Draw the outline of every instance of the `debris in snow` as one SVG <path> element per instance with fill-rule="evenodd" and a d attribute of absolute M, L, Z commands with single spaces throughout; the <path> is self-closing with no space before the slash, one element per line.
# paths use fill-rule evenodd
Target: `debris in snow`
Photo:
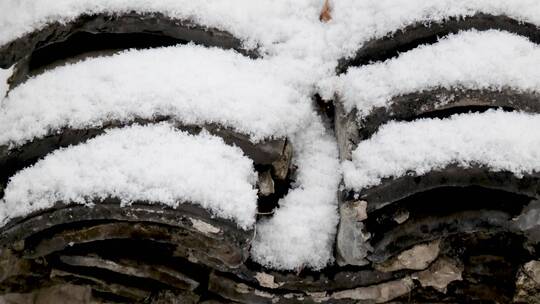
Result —
<path fill-rule="evenodd" d="M 118 198 L 124 206 L 139 201 L 164 204 L 173 207 L 183 203 L 192 203 L 200 205 L 222 218 L 235 220 L 241 228 L 249 228 L 255 221 L 257 194 L 254 185 L 257 179 L 251 160 L 244 156 L 241 149 L 224 144 L 222 139 L 205 133 L 195 136 L 176 130 L 165 123 L 146 127 L 136 125 L 120 129 L 110 130 L 104 135 L 80 145 L 59 150 L 49 155 L 31 167 L 18 172 L 10 181 L 5 191 L 4 199 L 0 203 L 0 223 L 4 224 L 10 219 L 51 207 L 58 201 L 66 203 L 90 204 L 111 197 Z"/>
<path fill-rule="evenodd" d="M 157 116 L 170 116 L 185 124 L 217 123 L 248 135 L 255 141 L 270 137 L 283 137 L 308 124 L 310 109 L 308 99 L 289 85 L 279 76 L 274 73 L 275 66 L 263 60 L 252 60 L 232 51 L 187 45 L 182 46 L 144 50 L 130 50 L 111 57 L 96 58 L 55 69 L 30 80 L 14 89 L 3 102 L 0 109 L 0 146 L 11 144 L 15 146 L 66 127 L 82 129 L 100 125 L 110 120 L 131 121 L 137 118 L 151 119 Z"/>
<path fill-rule="evenodd" d="M 432 45 L 420 46 L 393 59 L 356 68 L 350 68 L 346 74 L 320 83 L 327 98 L 331 98 L 336 91 L 347 112 L 357 108 L 359 117 L 366 116 L 374 107 L 387 107 L 393 97 L 415 92 L 439 88 L 483 89 L 496 90 L 511 88 L 519 91 L 536 92 L 540 90 L 540 72 L 535 67 L 540 58 L 540 47 L 523 37 L 511 33 L 494 30 L 480 32 L 472 30 L 447 37 Z"/>
<path fill-rule="evenodd" d="M 320 21 L 327 23 L 328 22 L 331 20 L 332 20 L 330 3 L 329 4 L 329 0 L 325 0 L 324 4 L 319 17 Z"/>
<path fill-rule="evenodd" d="M 369 139 L 360 143 L 352 153 L 352 160 L 343 162 L 345 186 L 358 190 L 379 184 L 383 178 L 396 178 L 407 174 L 422 175 L 430 171 L 440 169 L 453 164 L 466 168 L 473 165 L 485 166 L 493 171 L 510 171 L 518 176 L 537 171 L 540 157 L 540 137 L 537 133 L 529 131 L 540 128 L 540 115 L 490 110 L 484 113 L 474 113 L 455 115 L 447 119 L 422 119 L 412 122 L 391 122 L 383 126 Z"/>

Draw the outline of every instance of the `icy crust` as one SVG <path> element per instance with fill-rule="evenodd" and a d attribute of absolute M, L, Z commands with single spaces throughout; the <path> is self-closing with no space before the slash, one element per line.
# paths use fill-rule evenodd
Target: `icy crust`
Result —
<path fill-rule="evenodd" d="M 204 133 L 196 136 L 177 130 L 167 124 L 162 124 L 147 126 L 136 125 L 120 129 L 109 130 L 106 134 L 79 145 L 55 151 L 33 166 L 20 171 L 12 177 L 5 190 L 5 196 L 0 202 L 0 224 L 5 225 L 7 220 L 51 207 L 57 202 L 69 202 L 88 205 L 110 197 L 118 198 L 124 206 L 137 201 L 162 204 L 173 207 L 183 203 L 192 203 L 200 205 L 219 217 L 236 221 L 239 227 L 246 229 L 254 225 L 256 209 L 257 191 L 253 188 L 257 178 L 251 160 L 245 156 L 239 148 L 226 145 L 221 138 Z"/>
<path fill-rule="evenodd" d="M 440 22 L 453 17 L 460 18 L 469 17 L 480 13 L 498 16 L 506 16 L 519 21 L 540 25 L 540 2 L 535 0 L 410 0 L 337 0 L 332 2 L 333 9 L 332 16 L 335 21 L 330 26 L 329 36 L 340 45 L 345 55 L 351 55 L 368 40 L 381 38 L 398 30 L 417 23 L 426 24 Z"/>
<path fill-rule="evenodd" d="M 393 97 L 415 92 L 439 88 L 450 88 L 499 90 L 509 88 L 525 92 L 537 92 L 540 87 L 540 71 L 537 67 L 540 57 L 540 47 L 523 37 L 506 32 L 491 30 L 482 32 L 471 30 L 447 37 L 432 45 L 425 45 L 400 55 L 399 57 L 382 62 L 355 68 L 350 68 L 347 73 L 326 82 L 322 85 L 327 91 L 327 98 L 332 92 L 336 92 L 347 110 L 357 109 L 360 117 L 367 115 L 374 107 L 388 107 Z"/>
<path fill-rule="evenodd" d="M 250 136 L 253 141 L 271 137 L 284 137 L 308 124 L 310 110 L 309 99 L 295 89 L 279 76 L 271 62 L 246 58 L 235 52 L 189 45 L 143 50 L 131 50 L 109 57 L 95 58 L 55 69 L 31 79 L 12 90 L 0 105 L 0 145 L 17 146 L 66 127 L 81 129 L 100 126 L 103 122 L 112 121 L 129 122 L 136 118 L 151 119 L 159 115 L 171 117 L 185 124 L 196 124 L 215 123 Z"/>
<path fill-rule="evenodd" d="M 360 143 L 352 154 L 352 160 L 343 162 L 344 180 L 346 187 L 357 191 L 380 184 L 383 178 L 398 178 L 407 174 L 420 175 L 452 165 L 467 168 L 473 165 L 483 166 L 495 172 L 507 171 L 519 176 L 528 173 L 538 172 L 540 168 L 540 134 L 534 130 L 540 130 L 540 115 L 490 110 L 484 113 L 474 113 L 455 115 L 445 119 L 422 119 L 412 122 L 391 122 L 382 126 L 376 134 L 369 139 Z"/>
<path fill-rule="evenodd" d="M 252 258 L 259 263 L 267 267 L 285 270 L 299 270 L 305 267 L 316 269 L 324 268 L 327 264 L 333 261 L 333 246 L 336 229 L 339 219 L 337 213 L 337 187 L 341 178 L 341 171 L 339 166 L 337 145 L 334 138 L 326 131 L 316 116 L 311 126 L 291 139 L 295 150 L 294 160 L 298 168 L 295 187 L 279 202 L 280 206 L 271 219 L 257 223 L 257 234 L 251 249 Z"/>

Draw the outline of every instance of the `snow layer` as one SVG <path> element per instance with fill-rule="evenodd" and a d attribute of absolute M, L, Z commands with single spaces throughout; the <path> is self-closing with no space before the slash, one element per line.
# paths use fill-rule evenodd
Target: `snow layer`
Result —
<path fill-rule="evenodd" d="M 292 142 L 295 149 L 294 157 L 298 170 L 295 188 L 290 190 L 287 196 L 280 201 L 280 207 L 271 219 L 257 223 L 257 235 L 252 246 L 251 254 L 254 260 L 268 267 L 289 270 L 296 270 L 306 267 L 314 269 L 321 269 L 333 260 L 333 247 L 336 228 L 338 222 L 337 207 L 337 187 L 341 177 L 341 171 L 339 167 L 337 145 L 332 136 L 326 132 L 318 118 L 314 118 L 313 124 L 305 131 L 292 138 Z"/>
<path fill-rule="evenodd" d="M 331 38 L 332 44 L 340 46 L 343 55 L 350 55 L 368 40 L 382 37 L 410 25 L 417 23 L 427 24 L 434 22 L 440 22 L 451 17 L 461 18 L 474 15 L 478 13 L 490 14 L 496 16 L 503 15 L 524 22 L 540 25 L 540 2 L 535 0 L 410 0 L 333 0 L 332 4 L 333 8 L 332 14 L 333 20 L 329 25 L 327 36 Z"/>
<path fill-rule="evenodd" d="M 345 185 L 356 190 L 377 185 L 385 178 L 397 178 L 407 174 L 420 175 L 454 164 L 464 168 L 474 165 L 484 166 L 493 171 L 510 171 L 518 176 L 540 171 L 540 134 L 534 130 L 540 130 L 540 115 L 490 110 L 484 113 L 474 113 L 455 115 L 447 119 L 422 119 L 412 122 L 391 122 L 382 126 L 376 134 L 368 140 L 361 142 L 352 154 L 352 160 L 343 163 Z"/>
<path fill-rule="evenodd" d="M 170 17 L 185 20 L 191 20 L 205 26 L 213 27 L 230 32 L 237 37 L 244 40 L 247 47 L 261 46 L 263 50 L 267 47 L 274 49 L 280 48 L 282 43 L 291 41 L 290 52 L 303 52 L 308 42 L 316 42 L 309 37 L 316 37 L 321 26 L 318 21 L 318 14 L 323 4 L 318 0 L 283 0 L 279 1 L 269 0 L 234 0 L 230 1 L 210 0 L 193 1 L 189 0 L 57 0 L 1 0 L 0 5 L 0 46 L 25 34 L 44 27 L 48 24 L 54 22 L 66 23 L 73 20 L 83 14 L 113 13 L 119 14 L 132 12 L 147 13 L 158 12 Z"/>
<path fill-rule="evenodd" d="M 65 127 L 80 128 L 99 126 L 105 121 L 116 120 L 125 122 L 138 118 L 150 119 L 158 115 L 169 115 L 186 124 L 217 123 L 251 136 L 254 141 L 269 137 L 282 137 L 308 124 L 310 110 L 309 99 L 297 90 L 275 71 L 276 67 L 271 62 L 246 58 L 235 52 L 189 45 L 164 48 L 141 50 L 131 50 L 109 57 L 95 58 L 49 71 L 30 80 L 12 90 L 0 106 L 0 145 L 16 146 Z"/>
<path fill-rule="evenodd" d="M 359 116 L 367 115 L 374 107 L 388 106 L 392 98 L 404 94 L 443 87 L 448 88 L 480 89 L 499 90 L 507 86 L 522 91 L 538 91 L 540 87 L 540 70 L 536 67 L 540 59 L 540 47 L 523 37 L 506 32 L 494 30 L 480 32 L 473 30 L 449 36 L 432 45 L 424 45 L 387 61 L 350 69 L 347 73 L 324 84 L 329 92 L 337 91 L 347 110 L 358 109 Z"/>
<path fill-rule="evenodd" d="M 10 181 L 5 190 L 5 196 L 0 202 L 0 224 L 4 225 L 10 219 L 51 207 L 58 201 L 90 205 L 96 200 L 102 200 L 111 197 L 119 198 L 124 206 L 136 201 L 146 201 L 150 203 L 159 203 L 174 207 L 181 203 L 195 203 L 209 210 L 219 217 L 235 220 L 240 227 L 249 228 L 255 223 L 257 192 L 254 187 L 257 178 L 251 160 L 245 156 L 239 148 L 226 145 L 221 138 L 204 133 L 196 136 L 176 130 L 167 123 L 149 126 L 133 126 L 109 131 L 104 135 L 91 140 L 83 144 L 55 151 L 33 166 L 18 172 Z"/>
<path fill-rule="evenodd" d="M 134 11 L 142 13 L 158 12 L 173 18 L 188 19 L 203 25 L 227 31 L 245 41 L 247 47 L 259 46 L 270 53 L 288 54 L 294 56 L 304 56 L 308 54 L 323 54 L 337 56 L 349 55 L 368 39 L 377 38 L 416 22 L 425 23 L 441 21 L 450 17 L 459 17 L 470 16 L 480 12 L 488 14 L 509 16 L 518 20 L 540 25 L 540 3 L 536 0 L 347 0 L 331 0 L 332 20 L 326 24 L 319 22 L 319 14 L 324 2 L 323 0 L 233 0 L 229 1 L 211 0 L 192 1 L 188 0 L 57 0 L 2 0 L 0 4 L 0 46 L 34 30 L 42 28 L 53 22 L 68 22 L 83 14 L 93 14 L 110 12 L 119 14 Z"/>

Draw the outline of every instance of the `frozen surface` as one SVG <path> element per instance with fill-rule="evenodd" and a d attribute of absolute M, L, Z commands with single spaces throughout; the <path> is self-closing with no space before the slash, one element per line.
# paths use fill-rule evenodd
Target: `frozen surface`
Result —
<path fill-rule="evenodd" d="M 540 47 L 526 38 L 509 33 L 495 30 L 480 32 L 473 30 L 447 37 L 432 45 L 424 45 L 405 53 L 393 59 L 356 68 L 350 68 L 347 73 L 323 83 L 328 92 L 337 92 L 347 111 L 357 108 L 359 116 L 367 115 L 374 107 L 384 107 L 389 105 L 393 97 L 415 92 L 439 88 L 483 89 L 498 90 L 505 88 L 512 88 L 519 91 L 536 92 L 540 91 L 540 70 L 536 67 L 540 59 Z"/>
<path fill-rule="evenodd" d="M 490 110 L 484 113 L 474 113 L 455 115 L 447 119 L 422 119 L 412 122 L 391 122 L 383 126 L 369 139 L 360 143 L 352 154 L 352 160 L 343 163 L 345 186 L 358 190 L 377 185 L 385 178 L 397 178 L 407 174 L 421 175 L 433 170 L 442 169 L 449 165 L 456 165 L 465 168 L 475 165 L 483 166 L 493 171 L 510 171 L 518 176 L 528 173 L 538 172 L 540 157 L 540 134 L 534 131 L 540 129 L 540 115 Z"/>
<path fill-rule="evenodd" d="M 31 79 L 12 90 L 0 106 L 0 145 L 17 146 L 66 127 L 81 129 L 98 126 L 105 122 L 113 120 L 127 122 L 137 118 L 151 119 L 159 115 L 169 116 L 186 124 L 216 123 L 251 136 L 254 141 L 270 137 L 282 137 L 308 124 L 310 109 L 308 99 L 276 72 L 274 63 L 261 60 L 252 60 L 232 51 L 226 51 L 215 48 L 210 49 L 191 45 L 144 50 L 131 50 L 109 57 L 94 58 L 76 64 L 60 67 Z"/>
<path fill-rule="evenodd" d="M 0 202 L 0 222 L 3 226 L 11 218 L 27 215 L 32 212 L 52 207 L 58 201 L 89 205 L 95 202 L 111 197 L 120 199 L 123 206 L 138 201 L 162 204 L 173 207 L 183 203 L 191 203 L 200 205 L 219 217 L 236 221 L 241 228 L 249 228 L 255 223 L 257 192 L 254 188 L 256 177 L 251 160 L 245 156 L 239 148 L 226 145 L 221 138 L 204 133 L 196 136 L 173 129 L 168 123 L 149 126 L 136 125 L 120 129 L 109 130 L 106 134 L 80 145 L 58 150 L 39 161 L 33 166 L 20 171 L 12 177 L 5 191 L 5 196 Z"/>

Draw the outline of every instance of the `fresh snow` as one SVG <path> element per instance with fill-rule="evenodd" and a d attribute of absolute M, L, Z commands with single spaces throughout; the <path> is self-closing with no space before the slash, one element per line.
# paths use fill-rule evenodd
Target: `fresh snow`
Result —
<path fill-rule="evenodd" d="M 9 69 L 0 69 L 0 106 L 2 105 L 2 101 L 7 93 L 9 87 L 8 83 L 8 79 L 12 74 L 13 67 Z"/>
<path fill-rule="evenodd" d="M 272 54 L 299 56 L 322 54 L 337 56 L 350 55 L 367 40 L 380 37 L 415 23 L 439 22 L 452 17 L 465 17 L 480 13 L 508 16 L 517 20 L 540 25 L 540 2 L 533 0 L 343 0 L 331 0 L 332 20 L 327 24 L 321 23 L 318 19 L 324 0 L 233 0 L 229 1 L 211 0 L 196 1 L 186 0 L 62 0 L 55 1 L 44 0 L 2 0 L 0 4 L 0 46 L 27 33 L 40 29 L 53 22 L 67 23 L 84 14 L 114 13 L 119 14 L 131 12 L 148 13 L 158 12 L 170 17 L 185 20 L 192 20 L 202 25 L 227 31 L 245 41 L 246 47 L 251 48 L 260 47 L 263 51 Z"/>
<path fill-rule="evenodd" d="M 204 0 L 198 1 L 176 0 L 2 0 L 0 4 L 0 46 L 56 21 L 66 23 L 84 14 L 140 12 L 158 13 L 226 31 L 243 41 L 246 48 L 257 48 L 264 58 L 257 60 L 244 58 L 234 52 L 190 46 L 124 52 L 116 56 L 91 59 L 43 73 L 13 90 L 0 106 L 0 145 L 9 144 L 13 147 L 66 127 L 85 128 L 111 120 L 131 121 L 135 118 L 151 118 L 157 115 L 169 115 L 186 124 L 218 123 L 251 136 L 254 141 L 269 137 L 287 137 L 293 141 L 298 177 L 272 218 L 258 223 L 251 253 L 254 260 L 268 267 L 286 270 L 308 268 L 319 269 L 331 262 L 336 226 L 338 222 L 336 192 L 341 175 L 335 141 L 312 115 L 309 98 L 320 83 L 320 93 L 327 97 L 339 94 L 350 110 L 356 106 L 364 114 L 376 106 L 386 106 L 394 95 L 441 86 L 498 89 L 507 86 L 523 90 L 537 90 L 539 78 L 534 70 L 537 48 L 525 39 L 492 30 L 482 34 L 473 31 L 450 37 L 432 46 L 419 48 L 390 61 L 355 69 L 340 78 L 331 77 L 338 58 L 352 54 L 364 43 L 415 23 L 439 22 L 450 17 L 463 17 L 481 13 L 508 16 L 517 20 L 540 25 L 540 1 L 529 0 L 331 0 L 331 21 L 320 23 L 318 16 L 325 0 Z M 154 155 L 167 154 L 172 164 L 202 166 L 202 161 L 184 162 L 176 158 L 189 143 L 149 138 L 155 145 L 147 148 L 141 134 L 151 133 L 148 128 L 137 126 L 112 131 L 85 144 L 57 151 L 32 167 L 19 172 L 9 184 L 0 217 L 4 220 L 49 206 L 53 200 L 69 198 L 84 203 L 87 197 L 121 193 L 127 199 L 153 198 L 153 202 L 163 202 L 161 196 L 168 197 L 173 204 L 188 194 L 200 199 L 189 199 L 211 210 L 218 216 L 234 219 L 243 227 L 253 226 L 256 201 L 252 164 L 235 148 L 216 145 L 216 170 L 236 175 L 224 177 L 206 176 L 203 187 L 202 170 L 197 170 L 195 181 L 181 179 L 183 175 L 168 166 L 150 172 L 152 179 L 145 177 L 149 159 L 133 164 L 133 157 L 114 165 L 94 168 L 91 162 L 112 163 L 105 155 L 127 153 L 132 141 L 139 143 L 134 149 L 147 149 Z M 444 120 L 425 120 L 409 123 L 390 123 L 371 139 L 360 144 L 351 161 L 343 164 L 346 185 L 359 189 L 378 184 L 383 177 L 399 176 L 411 171 L 417 174 L 451 163 L 467 166 L 477 162 L 494 170 L 509 170 L 518 174 L 534 170 L 534 134 L 520 132 L 537 126 L 536 116 L 516 113 L 490 112 L 457 116 Z M 145 169 L 144 174 L 135 174 L 117 191 L 106 184 L 94 189 L 96 181 L 81 168 L 87 166 L 90 174 L 112 174 L 122 182 L 123 173 Z M 174 136 L 199 141 L 220 141 L 208 135 L 192 136 L 174 131 Z M 227 148 L 238 152 L 233 160 L 217 160 Z M 213 189 L 214 179 L 241 188 Z M 151 193 L 144 186 L 156 186 L 166 185 Z M 74 181 L 84 179 L 88 184 L 71 182 L 71 174 Z M 171 130 L 170 126 L 160 125 L 154 128 Z M 196 190 L 182 192 L 188 185 Z"/>
<path fill-rule="evenodd" d="M 446 119 L 422 119 L 412 122 L 391 122 L 382 126 L 376 134 L 366 141 L 360 142 L 352 154 L 352 160 L 343 162 L 344 180 L 346 187 L 359 190 L 380 184 L 383 178 L 398 178 L 407 174 L 422 175 L 430 171 L 444 168 L 451 165 L 467 168 L 474 165 L 485 167 L 492 171 L 509 171 L 518 176 L 539 171 L 540 158 L 540 134 L 530 130 L 540 130 L 540 115 L 515 112 L 507 112 L 491 110 L 484 113 L 472 113 L 456 115 Z"/>
<path fill-rule="evenodd" d="M 109 130 L 106 134 L 79 145 L 58 150 L 39 161 L 33 166 L 20 171 L 12 177 L 5 190 L 5 196 L 0 202 L 0 224 L 4 225 L 10 219 L 52 207 L 57 201 L 89 205 L 109 197 L 119 198 L 124 206 L 137 201 L 144 201 L 175 207 L 183 203 L 191 203 L 200 205 L 219 217 L 234 220 L 242 228 L 250 228 L 255 223 L 257 192 L 254 187 L 257 177 L 251 160 L 245 156 L 239 148 L 226 145 L 221 138 L 204 133 L 195 136 L 175 129 L 167 124 L 144 126 L 135 125 L 121 129 Z"/>
<path fill-rule="evenodd" d="M 540 26 L 540 1 L 534 0 L 397 0 L 333 0 L 332 4 L 333 8 L 332 14 L 333 20 L 329 25 L 327 34 L 333 45 L 337 45 L 341 50 L 341 55 L 351 55 L 368 40 L 380 38 L 416 23 L 425 24 L 440 22 L 450 18 L 463 18 L 480 13 L 498 16 L 507 16 L 521 22 L 528 22 Z"/>
<path fill-rule="evenodd" d="M 48 24 L 55 22 L 66 23 L 84 14 L 97 14 L 106 13 L 119 14 L 132 12 L 145 13 L 160 13 L 171 18 L 193 21 L 204 26 L 213 27 L 226 31 L 243 40 L 247 48 L 254 48 L 258 46 L 264 51 L 272 52 L 280 49 L 285 42 L 292 42 L 289 47 L 291 54 L 305 51 L 307 43 L 314 43 L 322 27 L 318 21 L 318 14 L 322 6 L 322 2 L 318 0 L 287 0 L 283 1 L 265 0 L 235 0 L 231 1 L 205 0 L 198 1 L 186 0 L 62 0 L 55 1 L 45 0 L 1 0 L 0 5 L 0 45 L 5 44 L 27 33 L 43 28 Z"/>
<path fill-rule="evenodd" d="M 298 270 L 304 267 L 315 269 L 321 269 L 334 259 L 332 255 L 336 227 L 338 223 L 336 190 L 341 178 L 336 141 L 327 133 L 321 123 L 315 117 L 313 124 L 305 131 L 291 138 L 295 151 L 294 159 L 298 169 L 295 187 L 279 202 L 280 206 L 271 219 L 257 223 L 257 235 L 252 246 L 251 254 L 254 260 L 268 267 L 289 270 Z"/>
<path fill-rule="evenodd" d="M 248 135 L 255 141 L 270 137 L 283 137 L 308 124 L 310 109 L 309 100 L 275 71 L 275 65 L 267 61 L 249 59 L 233 51 L 189 45 L 143 50 L 130 50 L 108 57 L 93 58 L 82 62 L 57 68 L 31 79 L 12 90 L 0 106 L 0 145 L 18 146 L 35 138 L 41 137 L 66 127 L 81 129 L 99 125 L 110 120 L 127 122 L 137 118 L 151 119 L 158 115 L 168 115 L 185 124 L 217 123 Z"/>
<path fill-rule="evenodd" d="M 439 88 L 479 89 L 498 90 L 505 88 L 512 88 L 519 91 L 536 92 L 540 91 L 540 70 L 536 67 L 540 59 L 540 47 L 522 36 L 495 30 L 480 32 L 473 30 L 446 37 L 433 45 L 424 45 L 405 53 L 393 59 L 356 68 L 350 68 L 347 73 L 323 83 L 330 94 L 335 91 L 348 111 L 357 108 L 359 116 L 367 115 L 374 107 L 388 107 L 394 97 L 415 92 Z"/>

